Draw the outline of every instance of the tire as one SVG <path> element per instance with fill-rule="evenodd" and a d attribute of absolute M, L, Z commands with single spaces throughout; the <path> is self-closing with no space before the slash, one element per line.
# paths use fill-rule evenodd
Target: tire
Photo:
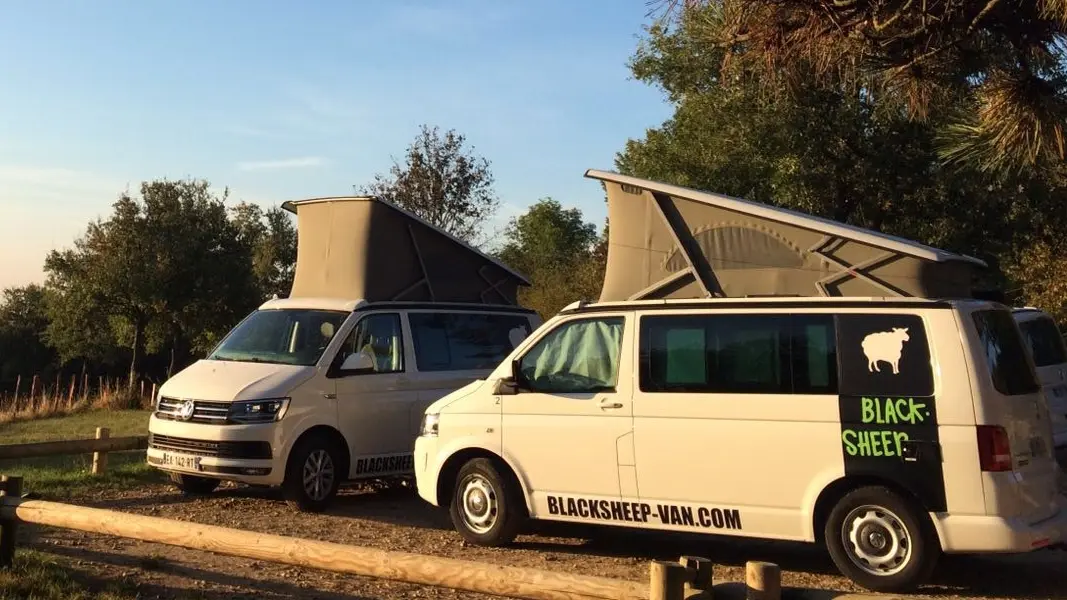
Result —
<path fill-rule="evenodd" d="M 860 586 L 875 592 L 896 593 L 910 592 L 929 579 L 941 555 L 941 548 L 935 531 L 924 513 L 914 503 L 886 487 L 870 486 L 857 489 L 845 495 L 833 508 L 827 520 L 824 532 L 827 548 L 835 564 L 842 573 Z"/>
<path fill-rule="evenodd" d="M 221 481 L 217 479 L 186 474 L 170 473 L 169 475 L 171 480 L 181 492 L 187 495 L 204 495 L 212 493 L 220 485 Z"/>
<path fill-rule="evenodd" d="M 313 435 L 298 442 L 290 453 L 282 486 L 283 496 L 290 506 L 305 512 L 320 512 L 331 504 L 345 475 L 340 470 L 346 462 L 342 456 L 343 449 L 332 439 L 323 435 Z"/>
<path fill-rule="evenodd" d="M 503 546 L 513 541 L 528 516 L 525 503 L 517 483 L 502 474 L 492 460 L 485 458 L 475 458 L 464 464 L 457 474 L 450 504 L 449 511 L 454 528 L 469 543 L 481 546 Z"/>

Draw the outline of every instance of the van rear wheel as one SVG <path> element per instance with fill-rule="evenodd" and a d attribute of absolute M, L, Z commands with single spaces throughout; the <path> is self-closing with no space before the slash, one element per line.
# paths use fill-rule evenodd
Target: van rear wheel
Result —
<path fill-rule="evenodd" d="M 518 486 L 501 473 L 493 462 L 486 458 L 475 458 L 464 464 L 457 475 L 449 510 L 454 527 L 467 542 L 482 546 L 501 546 L 513 541 L 526 517 L 525 504 Z"/>
<path fill-rule="evenodd" d="M 835 564 L 842 573 L 858 584 L 872 591 L 898 593 L 912 591 L 927 580 L 933 572 L 941 553 L 940 545 L 932 526 L 915 504 L 890 489 L 879 486 L 858 488 L 845 495 L 833 508 L 825 526 L 825 539 L 828 550 Z"/>

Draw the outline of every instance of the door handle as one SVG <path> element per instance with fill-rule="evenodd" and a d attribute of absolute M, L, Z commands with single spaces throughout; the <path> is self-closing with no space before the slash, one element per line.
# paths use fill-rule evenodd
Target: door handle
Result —
<path fill-rule="evenodd" d="M 325 399 L 336 399 L 336 394 L 334 393 L 328 393 L 328 392 L 322 394 Z"/>
<path fill-rule="evenodd" d="M 598 406 L 602 409 L 617 409 L 623 407 L 623 403 L 606 398 L 599 401 Z"/>

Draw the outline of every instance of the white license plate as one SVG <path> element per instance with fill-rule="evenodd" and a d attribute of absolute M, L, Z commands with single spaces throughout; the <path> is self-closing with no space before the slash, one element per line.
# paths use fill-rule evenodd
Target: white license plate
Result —
<path fill-rule="evenodd" d="M 195 471 L 200 471 L 201 456 L 197 456 L 180 454 L 175 454 L 164 452 L 161 457 L 160 462 L 161 466 L 184 470 Z"/>

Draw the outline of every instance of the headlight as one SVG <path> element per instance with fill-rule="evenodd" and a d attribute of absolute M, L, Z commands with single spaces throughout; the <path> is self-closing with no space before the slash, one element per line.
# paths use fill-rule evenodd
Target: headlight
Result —
<path fill-rule="evenodd" d="M 228 415 L 228 421 L 245 424 L 252 423 L 266 423 L 280 420 L 284 415 L 289 404 L 290 398 L 273 398 L 250 401 L 235 402 L 231 404 Z"/>
<path fill-rule="evenodd" d="M 433 413 L 429 414 L 424 414 L 420 428 L 420 436 L 438 436 L 439 414 Z"/>

